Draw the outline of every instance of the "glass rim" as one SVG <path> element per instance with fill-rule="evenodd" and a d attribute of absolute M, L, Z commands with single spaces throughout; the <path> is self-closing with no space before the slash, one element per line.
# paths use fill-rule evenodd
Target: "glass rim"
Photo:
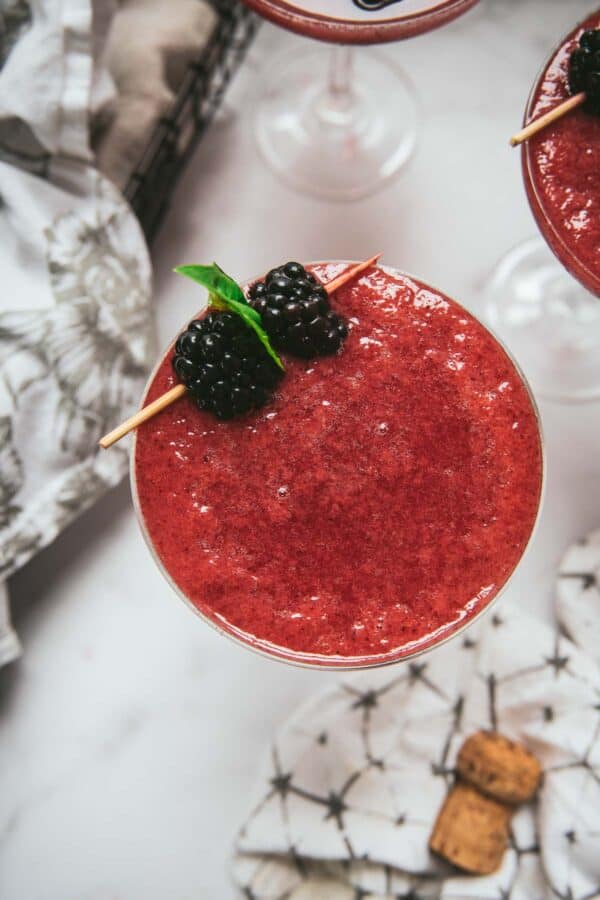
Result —
<path fill-rule="evenodd" d="M 245 4 L 258 14 L 279 26 L 314 39 L 332 43 L 359 44 L 375 44 L 413 37 L 434 29 L 450 22 L 476 5 L 480 0 L 440 0 L 435 7 L 422 11 L 371 21 L 339 19 L 291 6 L 286 0 L 242 0 Z"/>
<path fill-rule="evenodd" d="M 226 627 L 195 605 L 178 585 L 158 554 L 146 526 L 139 500 L 135 467 L 137 439 L 137 428 L 133 433 L 130 449 L 129 472 L 132 501 L 137 520 L 144 539 L 157 567 L 169 585 L 192 611 L 221 635 L 262 657 L 306 669 L 325 672 L 343 671 L 347 672 L 382 668 L 407 662 L 434 650 L 461 634 L 492 609 L 511 583 L 518 569 L 529 550 L 539 526 L 546 487 L 547 465 L 544 433 L 539 408 L 531 387 L 521 367 L 502 340 L 472 312 L 453 298 L 448 298 L 483 328 L 502 349 L 518 376 L 528 395 L 536 423 L 540 449 L 540 468 L 539 491 L 536 514 L 526 544 L 507 578 L 490 601 L 483 604 L 475 613 L 453 627 L 449 626 L 439 638 L 425 639 L 415 648 L 408 650 L 390 651 L 390 655 L 385 657 L 372 655 L 361 657 L 318 657 L 314 654 L 305 654 L 260 640 L 232 626 Z M 141 407 L 166 356 L 172 347 L 178 332 L 160 355 L 147 380 L 142 394 Z M 415 276 L 395 267 L 377 264 L 382 271 L 432 286 Z M 356 264 L 358 260 L 322 260 L 306 262 L 306 266 Z M 259 275 L 241 282 L 244 287 L 262 276 Z M 444 297 L 449 296 L 440 290 Z M 325 660 L 318 663 L 317 658 Z"/>
<path fill-rule="evenodd" d="M 577 256 L 565 241 L 563 236 L 548 216 L 543 196 L 535 183 L 534 154 L 531 141 L 525 141 L 522 146 L 521 162 L 524 185 L 530 207 L 541 235 L 564 268 L 592 294 L 600 297 L 600 274 L 594 272 L 582 259 Z M 529 123 L 538 91 L 549 67 L 566 44 L 575 38 L 577 34 L 592 20 L 596 18 L 600 20 L 600 9 L 590 14 L 582 20 L 555 45 L 540 67 L 529 94 L 524 113 L 523 122 L 524 127 Z"/>

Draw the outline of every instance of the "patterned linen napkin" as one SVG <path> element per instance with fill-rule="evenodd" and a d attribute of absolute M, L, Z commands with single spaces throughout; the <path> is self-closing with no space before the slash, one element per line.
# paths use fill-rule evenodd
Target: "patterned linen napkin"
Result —
<path fill-rule="evenodd" d="M 96 447 L 98 438 L 135 409 L 151 359 L 150 262 L 141 229 L 119 191 L 126 183 L 160 117 L 168 111 L 191 60 L 197 59 L 216 25 L 215 9 L 204 0 L 0 0 L 0 259 L 4 287 L 0 301 L 0 666 L 17 657 L 20 647 L 10 622 L 7 592 L 1 583 L 126 473 L 127 457 L 121 446 L 104 455 Z"/>
<path fill-rule="evenodd" d="M 98 437 L 135 409 L 151 358 L 150 261 L 140 226 L 118 191 L 91 166 L 88 125 L 93 79 L 93 12 L 90 0 L 41 0 L 8 2 L 0 7 L 0 161 L 0 266 L 3 288 L 0 298 L 0 583 L 15 571 L 127 472 L 127 452 L 122 446 L 103 454 L 97 447 Z M 5 588 L 0 591 L 0 664 L 11 661 L 20 649 L 10 625 Z"/>
<path fill-rule="evenodd" d="M 233 874 L 244 896 L 256 900 L 380 900 L 432 898 L 490 898 L 517 900 L 588 900 L 600 896 L 600 647 L 591 641 L 581 646 L 505 602 L 496 612 L 447 645 L 411 663 L 346 678 L 312 699 L 283 726 L 267 756 L 257 801 L 238 836 Z M 527 744 L 544 765 L 544 779 L 537 803 L 521 808 L 513 818 L 511 843 L 499 872 L 489 877 L 465 877 L 433 857 L 426 848 L 435 817 L 452 783 L 455 758 L 464 738 L 479 728 L 492 728 Z M 559 602 L 559 617 L 570 635 L 580 635 L 582 620 L 600 622 L 600 596 L 597 585 L 598 556 L 582 546 L 578 577 L 567 577 L 579 597 Z"/>

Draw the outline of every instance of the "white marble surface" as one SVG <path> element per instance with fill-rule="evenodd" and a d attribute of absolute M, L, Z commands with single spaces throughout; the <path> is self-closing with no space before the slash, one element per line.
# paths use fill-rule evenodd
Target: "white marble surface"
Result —
<path fill-rule="evenodd" d="M 258 761 L 277 723 L 303 698 L 332 676 L 292 669 L 255 657 L 215 635 L 173 597 L 150 559 L 133 516 L 127 485 L 122 485 L 16 576 L 11 584 L 16 623 L 26 649 L 22 662 L 0 673 L 0 896 L 3 900 L 232 899 L 227 860 L 234 832 L 246 809 Z M 157 326 L 162 345 L 195 308 L 189 285 L 170 274 L 177 262 L 215 259 L 240 278 L 288 257 L 358 257 L 382 248 L 386 260 L 440 286 L 476 311 L 481 308 L 481 287 L 499 254 L 535 232 L 521 183 L 518 156 L 508 148 L 507 137 L 518 123 L 529 87 L 545 53 L 576 19 L 597 7 L 599 0 L 484 0 L 478 9 L 438 32 L 385 49 L 409 69 L 421 93 L 425 116 L 418 152 L 409 170 L 383 193 L 352 205 L 330 205 L 295 195 L 273 179 L 256 156 L 246 114 L 227 119 L 213 128 L 186 171 L 155 249 Z M 555 568 L 566 543 L 600 522 L 599 405 L 565 407 L 543 404 L 549 466 L 545 512 L 533 547 L 509 592 L 544 617 L 550 616 Z M 231 98 L 238 109 L 248 108 L 262 52 L 295 46 L 302 39 L 265 26 Z"/>

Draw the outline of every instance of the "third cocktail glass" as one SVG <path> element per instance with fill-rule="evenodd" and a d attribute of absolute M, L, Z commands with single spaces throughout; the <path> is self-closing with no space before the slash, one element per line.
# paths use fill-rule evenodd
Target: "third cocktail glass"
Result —
<path fill-rule="evenodd" d="M 441 26 L 475 5 L 476 0 L 390 0 L 381 3 L 370 0 L 244 0 L 245 4 L 277 24 L 295 32 L 336 45 L 328 56 L 314 44 L 275 60 L 266 73 L 256 113 L 256 132 L 260 149 L 268 164 L 288 183 L 301 191 L 334 199 L 351 199 L 367 195 L 396 173 L 408 160 L 416 144 L 417 114 L 413 84 L 400 68 L 380 57 L 366 52 L 355 55 L 349 45 L 381 43 L 411 37 Z"/>
<path fill-rule="evenodd" d="M 600 397 L 600 202 L 600 117 L 587 107 L 573 110 L 524 143 L 522 153 L 523 176 L 529 202 L 542 236 L 517 247 L 502 260 L 490 282 L 487 305 L 488 317 L 495 329 L 507 342 L 522 364 L 539 394 L 555 400 L 575 401 Z M 569 96 L 569 61 L 584 33 L 584 63 L 589 53 L 593 79 L 596 65 L 600 85 L 600 32 L 593 33 L 600 25 L 599 10 L 572 31 L 551 55 L 535 84 L 528 103 L 525 118 L 528 123 L 554 108 Z M 585 49 L 590 42 L 598 48 Z"/>

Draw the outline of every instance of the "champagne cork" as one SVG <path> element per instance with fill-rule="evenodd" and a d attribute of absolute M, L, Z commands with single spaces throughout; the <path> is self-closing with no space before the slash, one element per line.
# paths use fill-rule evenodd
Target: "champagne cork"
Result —
<path fill-rule="evenodd" d="M 509 740 L 500 734 L 493 732 L 479 731 L 466 740 L 459 753 L 457 763 L 457 770 L 461 779 L 470 784 L 489 797 L 510 805 L 516 805 L 530 800 L 538 789 L 541 777 L 541 767 L 538 761 L 525 747 Z"/>
<path fill-rule="evenodd" d="M 439 813 L 430 838 L 429 846 L 432 851 L 464 871 L 478 875 L 489 875 L 499 868 L 508 843 L 511 818 L 516 805 L 531 799 L 539 787 L 542 772 L 539 762 L 526 748 L 494 732 L 479 731 L 466 740 L 459 751 L 457 762 L 458 781 L 448 795 Z"/>
<path fill-rule="evenodd" d="M 512 811 L 510 807 L 482 794 L 471 785 L 459 782 L 449 793 L 438 815 L 430 840 L 429 846 L 432 851 L 466 872 L 479 875 L 491 874 L 499 868 L 508 843 L 510 822 Z"/>

